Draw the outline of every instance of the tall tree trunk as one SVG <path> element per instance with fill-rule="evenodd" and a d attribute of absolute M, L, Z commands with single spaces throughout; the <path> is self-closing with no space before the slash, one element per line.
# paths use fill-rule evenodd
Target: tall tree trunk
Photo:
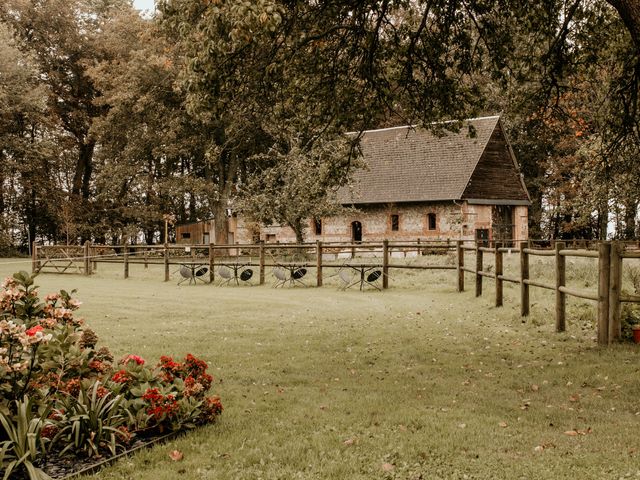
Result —
<path fill-rule="evenodd" d="M 640 2 L 637 0 L 607 0 L 607 2 L 617 10 L 625 26 L 629 32 L 636 47 L 637 52 L 640 53 Z"/>
<path fill-rule="evenodd" d="M 603 202 L 598 209 L 598 236 L 599 240 L 607 240 L 608 226 L 608 219 L 609 209 L 607 204 Z"/>
<path fill-rule="evenodd" d="M 215 244 L 227 244 L 229 240 L 229 226 L 227 214 L 227 203 L 226 199 L 220 199 L 214 206 L 214 216 L 215 238 Z"/>
<path fill-rule="evenodd" d="M 90 194 L 90 183 L 92 172 L 92 161 L 95 144 L 94 140 L 89 142 L 83 142 L 79 143 L 79 150 L 72 185 L 72 192 L 73 196 L 77 196 L 82 195 L 82 199 L 88 199 Z"/>
<path fill-rule="evenodd" d="M 83 162 L 85 166 L 82 179 L 82 191 L 81 191 L 83 199 L 89 199 L 90 195 L 90 183 L 93 170 L 93 156 L 96 142 L 92 141 L 87 144 L 83 144 L 81 147 L 80 154 L 83 158 Z"/>
<path fill-rule="evenodd" d="M 624 215 L 624 223 L 623 238 L 628 240 L 635 238 L 636 228 L 636 218 L 638 210 L 638 200 L 634 198 L 630 198 L 625 202 L 624 207 L 625 212 Z"/>
<path fill-rule="evenodd" d="M 2 165 L 4 165 L 4 155 L 0 149 L 0 221 L 2 218 L 6 207 L 5 204 L 5 195 L 4 190 L 5 176 L 4 171 Z"/>
<path fill-rule="evenodd" d="M 296 221 L 290 223 L 290 226 L 294 231 L 296 238 L 296 244 L 300 244 L 304 243 L 304 227 L 303 220 L 301 219 L 294 220 Z"/>

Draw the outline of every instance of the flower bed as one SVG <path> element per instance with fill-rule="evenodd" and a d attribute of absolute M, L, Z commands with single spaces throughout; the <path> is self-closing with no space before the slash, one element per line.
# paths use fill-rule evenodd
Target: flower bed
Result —
<path fill-rule="evenodd" d="M 97 346 L 98 336 L 73 314 L 81 304 L 71 296 L 75 291 L 49 295 L 41 302 L 33 277 L 23 271 L 5 280 L 0 287 L 0 476 L 7 478 L 49 479 L 43 469 L 48 463 L 59 465 L 69 461 L 85 461 L 116 455 L 147 439 L 213 422 L 223 410 L 219 397 L 208 395 L 213 379 L 207 372 L 207 363 L 189 354 L 180 362 L 164 355 L 156 365 L 150 365 L 141 357 L 131 354 L 115 362 L 108 348 Z"/>

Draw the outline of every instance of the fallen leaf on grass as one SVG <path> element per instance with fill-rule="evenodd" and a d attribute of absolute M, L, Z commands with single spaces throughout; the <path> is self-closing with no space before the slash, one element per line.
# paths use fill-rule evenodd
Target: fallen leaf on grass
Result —
<path fill-rule="evenodd" d="M 388 472 L 394 470 L 395 466 L 389 463 L 383 463 L 381 467 L 383 471 Z"/>
<path fill-rule="evenodd" d="M 591 433 L 592 433 L 592 429 L 589 427 L 590 428 L 579 430 L 581 429 L 575 430 L 565 431 L 564 434 L 570 436 L 587 435 Z"/>
<path fill-rule="evenodd" d="M 506 422 L 502 421 L 501 423 L 500 421 L 498 425 L 502 428 L 505 428 L 509 425 Z"/>
<path fill-rule="evenodd" d="M 578 402 L 580 399 L 580 394 L 574 394 L 570 396 L 569 399 L 570 402 Z"/>
<path fill-rule="evenodd" d="M 183 459 L 183 454 L 181 451 L 177 450 L 174 450 L 169 453 L 169 457 L 174 461 L 179 461 Z"/>
<path fill-rule="evenodd" d="M 547 449 L 551 448 L 555 448 L 555 444 L 554 444 L 550 442 L 548 443 L 544 443 L 537 446 L 534 449 L 535 452 L 541 452 Z"/>
<path fill-rule="evenodd" d="M 539 390 L 539 386 L 535 384 L 532 384 L 530 388 L 531 388 L 531 391 L 536 392 Z"/>
<path fill-rule="evenodd" d="M 344 441 L 343 444 L 348 446 L 353 445 L 358 443 L 358 440 L 355 436 Z"/>

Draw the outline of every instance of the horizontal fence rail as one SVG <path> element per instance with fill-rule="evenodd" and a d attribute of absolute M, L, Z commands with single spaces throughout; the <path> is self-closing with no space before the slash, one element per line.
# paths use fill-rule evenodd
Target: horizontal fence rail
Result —
<path fill-rule="evenodd" d="M 389 270 L 456 270 L 457 291 L 465 291 L 465 274 L 473 275 L 475 282 L 475 294 L 478 298 L 483 292 L 483 279 L 492 280 L 495 286 L 495 306 L 503 306 L 503 286 L 505 282 L 520 286 L 520 313 L 523 318 L 530 314 L 530 287 L 555 291 L 555 327 L 558 332 L 566 331 L 566 301 L 568 296 L 597 302 L 597 336 L 599 344 L 608 344 L 621 338 L 621 304 L 626 303 L 640 303 L 640 294 L 622 292 L 623 260 L 640 259 L 640 242 L 551 241 L 501 242 L 451 240 L 385 241 L 369 242 L 321 242 L 298 244 L 207 244 L 121 245 L 94 245 L 87 241 L 84 245 L 59 245 L 43 246 L 32 243 L 32 271 L 36 272 L 90 274 L 98 269 L 98 263 L 118 263 L 123 265 L 124 279 L 129 277 L 130 265 L 164 265 L 164 281 L 169 281 L 172 266 L 206 267 L 210 284 L 215 281 L 217 267 L 240 268 L 253 267 L 258 269 L 258 284 L 264 284 L 266 268 L 294 268 L 316 269 L 316 286 L 323 286 L 324 270 L 349 268 L 364 274 L 365 269 L 376 269 L 380 271 L 382 290 L 389 287 Z M 567 285 L 567 258 L 590 258 L 598 260 L 598 275 L 596 288 L 592 290 L 574 288 Z M 553 257 L 554 281 L 550 282 L 530 277 L 530 257 Z M 454 255 L 453 264 L 428 264 L 424 265 L 393 263 L 394 258 L 414 258 L 427 255 Z M 504 254 L 519 256 L 519 271 L 517 275 L 504 275 Z M 475 254 L 475 264 L 466 264 L 466 254 Z M 493 264 L 485 263 L 485 255 L 493 258 Z"/>

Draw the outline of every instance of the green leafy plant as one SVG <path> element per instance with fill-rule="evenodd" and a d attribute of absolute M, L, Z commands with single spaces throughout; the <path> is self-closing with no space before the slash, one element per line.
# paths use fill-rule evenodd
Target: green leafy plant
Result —
<path fill-rule="evenodd" d="M 66 399 L 60 403 L 62 407 L 57 410 L 57 425 L 59 430 L 52 441 L 52 445 L 62 444 L 67 445 L 61 449 L 60 455 L 70 451 L 81 452 L 88 456 L 100 456 L 102 450 L 106 448 L 112 455 L 116 454 L 118 447 L 122 447 L 130 440 L 131 436 L 125 427 L 128 420 L 128 412 L 121 406 L 122 398 L 119 394 L 115 396 L 98 381 L 95 381 L 88 392 L 82 387 L 77 398 L 67 394 Z"/>
<path fill-rule="evenodd" d="M 0 431 L 0 477 L 7 479 L 27 475 L 33 480 L 47 478 L 36 462 L 46 454 L 96 457 L 108 454 L 114 455 L 125 447 L 136 434 L 154 435 L 169 430 L 183 429 L 214 421 L 223 409 L 218 397 L 205 397 L 214 379 L 206 373 L 207 363 L 189 354 L 182 363 L 163 356 L 157 365 L 149 365 L 138 355 L 128 354 L 114 366 L 112 354 L 104 347 L 97 348 L 98 336 L 73 314 L 81 303 L 71 297 L 75 290 L 48 295 L 41 302 L 34 281 L 35 276 L 20 271 L 0 284 L 0 421 L 5 432 Z"/>
<path fill-rule="evenodd" d="M 0 412 L 0 423 L 3 427 L 4 433 L 8 439 L 1 444 L 0 451 L 4 473 L 3 479 L 7 480 L 14 472 L 22 474 L 27 473 L 29 480 L 47 480 L 51 478 L 34 464 L 45 452 L 46 437 L 41 435 L 43 428 L 49 423 L 46 419 L 49 411 L 48 406 L 38 415 L 34 400 L 24 396 L 24 399 L 15 402 L 16 411 L 15 415 L 10 415 Z"/>

